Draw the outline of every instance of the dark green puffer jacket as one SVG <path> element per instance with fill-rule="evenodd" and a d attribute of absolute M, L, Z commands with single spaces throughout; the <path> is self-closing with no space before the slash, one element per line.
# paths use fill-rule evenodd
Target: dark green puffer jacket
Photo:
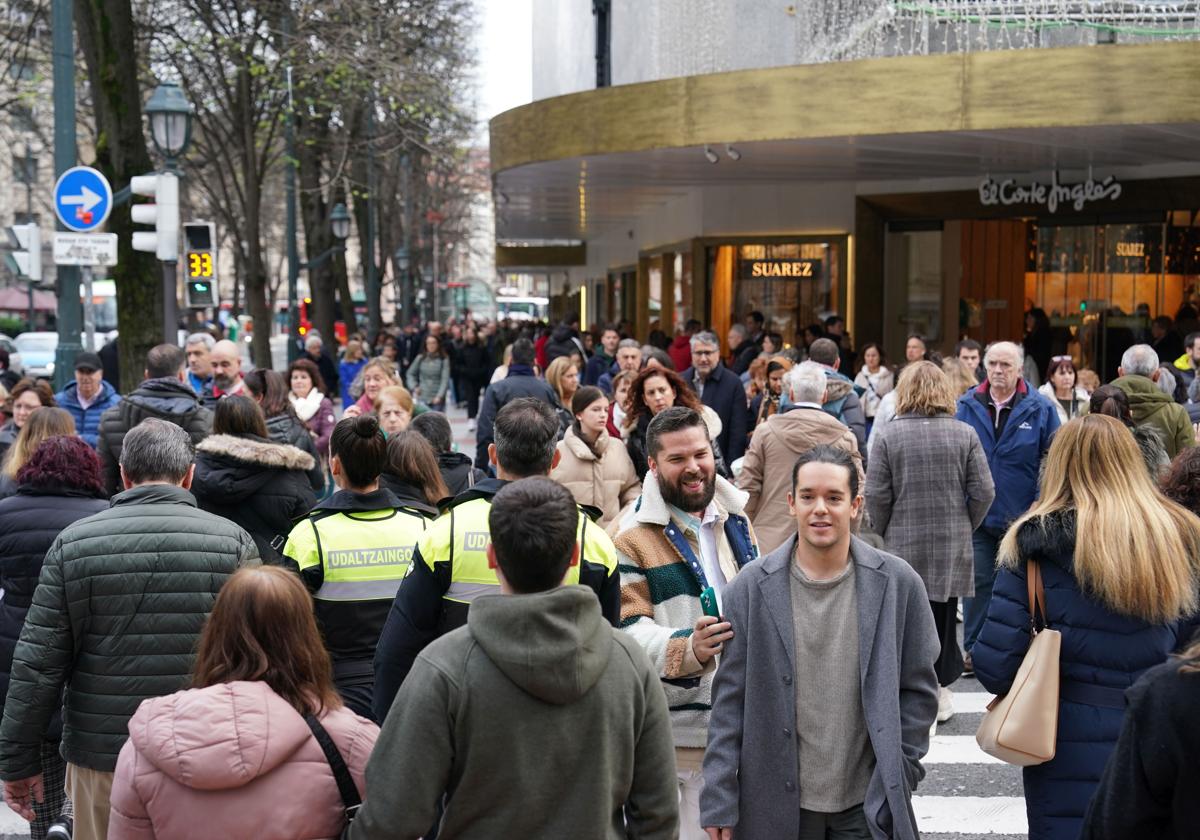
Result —
<path fill-rule="evenodd" d="M 9 692 L 0 729 L 0 779 L 20 780 L 40 773 L 39 741 L 65 690 L 62 754 L 69 763 L 111 773 L 128 734 L 127 722 L 143 699 L 170 694 L 188 685 L 199 634 L 222 584 L 238 567 L 259 564 L 255 542 L 240 526 L 197 508 L 194 496 L 180 487 L 150 483 L 114 496 L 110 508 L 66 527 L 48 550 L 37 588 L 14 654 Z"/>

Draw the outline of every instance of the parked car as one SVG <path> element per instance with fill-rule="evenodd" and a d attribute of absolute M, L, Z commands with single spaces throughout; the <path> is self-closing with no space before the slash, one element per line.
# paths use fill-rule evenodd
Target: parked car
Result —
<path fill-rule="evenodd" d="M 55 357 L 58 341 L 57 332 L 25 332 L 17 336 L 14 342 L 21 355 L 24 367 L 24 375 L 37 379 L 53 379 L 55 365 Z"/>
<path fill-rule="evenodd" d="M 4 334 L 0 334 L 0 347 L 9 353 L 9 369 L 18 375 L 24 375 L 24 366 L 21 354 L 11 337 Z"/>

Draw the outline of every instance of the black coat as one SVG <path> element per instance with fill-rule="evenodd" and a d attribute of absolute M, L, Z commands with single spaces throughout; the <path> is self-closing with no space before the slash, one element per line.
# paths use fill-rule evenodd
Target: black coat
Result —
<path fill-rule="evenodd" d="M 746 394 L 741 378 L 719 363 L 706 382 L 700 400 L 716 411 L 722 422 L 722 431 L 717 441 L 725 458 L 730 464 L 743 456 L 748 442 L 749 409 Z M 695 368 L 689 368 L 680 375 L 688 385 L 694 387 Z"/>
<path fill-rule="evenodd" d="M 109 501 L 98 494 L 69 487 L 36 488 L 25 484 L 16 494 L 0 502 L 0 589 L 4 590 L 0 604 L 0 710 L 7 694 L 13 654 L 39 579 L 45 554 L 62 530 L 74 522 L 106 509 Z M 48 741 L 61 739 L 61 714 L 56 714 L 47 735 Z"/>
<path fill-rule="evenodd" d="M 477 340 L 474 344 L 464 343 L 456 349 L 456 356 L 453 366 L 458 375 L 463 381 L 482 386 L 488 382 L 493 370 L 490 352 L 485 344 Z"/>
<path fill-rule="evenodd" d="M 475 462 L 476 467 L 486 471 L 488 464 L 488 446 L 492 443 L 495 417 L 501 408 L 514 399 L 525 397 L 533 397 L 544 401 L 557 410 L 560 406 L 553 388 L 543 380 L 527 373 L 515 372 L 510 369 L 509 375 L 504 379 L 488 386 L 479 411 L 476 430 L 477 448 Z"/>
<path fill-rule="evenodd" d="M 560 325 L 555 327 L 545 348 L 545 353 L 547 365 L 557 358 L 577 353 L 581 356 L 586 356 L 574 330 L 568 325 Z"/>
<path fill-rule="evenodd" d="M 115 406 L 105 411 L 101 416 L 97 447 L 104 474 L 106 490 L 111 494 L 120 492 L 119 462 L 124 438 L 128 431 L 146 418 L 158 418 L 178 425 L 188 433 L 194 443 L 198 444 L 211 430 L 213 412 L 202 406 L 199 398 L 188 384 L 172 377 L 144 380 L 137 389 Z"/>
<path fill-rule="evenodd" d="M 474 466 L 470 457 L 460 452 L 445 452 L 438 454 L 438 464 L 443 480 L 452 496 L 456 496 L 488 477 L 487 474 Z"/>
<path fill-rule="evenodd" d="M 1149 670 L 1126 694 L 1128 705 L 1116 747 L 1107 764 L 1083 825 L 1081 840 L 1125 840 L 1129 838 L 1176 840 L 1195 836 L 1200 819 L 1200 806 L 1195 795 L 1200 789 L 1200 731 L 1195 722 L 1196 709 L 1200 709 L 1200 673 L 1180 671 L 1181 661 L 1173 660 Z"/>
<path fill-rule="evenodd" d="M 308 513 L 317 503 L 307 475 L 313 464 L 312 456 L 292 446 L 276 443 L 252 436 L 212 435 L 197 447 L 194 478 L 191 490 L 200 508 L 223 517 L 241 526 L 254 540 L 264 564 L 282 565 L 281 554 L 270 546 L 274 537 L 289 534 L 295 519 Z"/>
<path fill-rule="evenodd" d="M 387 472 L 380 474 L 380 487 L 392 495 L 395 507 L 403 507 L 418 511 L 430 517 L 436 517 L 439 513 L 437 506 L 428 502 L 422 489 L 406 482 Z"/>
<path fill-rule="evenodd" d="M 325 486 L 325 473 L 311 433 L 303 422 L 289 412 L 285 412 L 266 419 L 266 423 L 269 437 L 271 441 L 295 447 L 312 456 L 313 464 L 308 470 L 308 478 L 313 491 L 322 491 Z"/>
<path fill-rule="evenodd" d="M 324 349 L 316 359 L 306 351 L 302 357 L 314 362 L 317 366 L 325 386 L 324 393 L 337 395 L 340 391 L 339 384 L 339 377 L 337 365 Z"/>

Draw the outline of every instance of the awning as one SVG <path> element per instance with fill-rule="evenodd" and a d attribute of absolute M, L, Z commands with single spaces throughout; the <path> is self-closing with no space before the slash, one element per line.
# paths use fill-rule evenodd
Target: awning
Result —
<path fill-rule="evenodd" d="M 29 307 L 28 290 L 17 287 L 0 288 L 0 311 L 6 311 L 27 312 Z M 57 299 L 54 294 L 46 291 L 34 290 L 34 310 L 44 312 L 55 312 L 57 308 Z"/>

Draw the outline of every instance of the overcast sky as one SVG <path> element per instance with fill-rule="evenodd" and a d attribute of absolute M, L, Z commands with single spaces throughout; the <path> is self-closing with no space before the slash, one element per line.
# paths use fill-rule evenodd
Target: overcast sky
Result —
<path fill-rule="evenodd" d="M 479 9 L 478 49 L 479 59 L 477 83 L 477 116 L 481 123 L 480 136 L 486 138 L 486 121 L 497 114 L 530 101 L 532 84 L 531 45 L 532 33 L 531 10 L 532 0 L 477 0 Z"/>

